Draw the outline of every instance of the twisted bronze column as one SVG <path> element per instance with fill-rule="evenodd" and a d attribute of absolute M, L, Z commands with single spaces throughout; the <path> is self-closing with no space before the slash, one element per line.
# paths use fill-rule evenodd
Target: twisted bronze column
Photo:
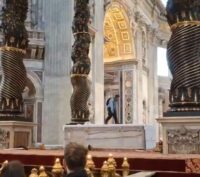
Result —
<path fill-rule="evenodd" d="M 6 0 L 5 5 L 2 10 L 2 21 L 1 30 L 4 36 L 3 45 L 1 48 L 1 56 L 2 68 L 3 72 L 2 77 L 0 88 L 0 113 L 13 115 L 23 113 L 23 104 L 22 93 L 24 89 L 26 81 L 26 72 L 25 67 L 23 63 L 23 58 L 27 48 L 28 44 L 28 37 L 26 29 L 24 23 L 26 19 L 26 16 L 28 8 L 28 4 L 27 0 Z"/>
<path fill-rule="evenodd" d="M 74 6 L 75 13 L 72 28 L 73 33 L 75 41 L 72 47 L 72 56 L 73 66 L 71 70 L 71 81 L 73 88 L 73 93 L 70 100 L 72 116 L 72 123 L 83 123 L 87 121 L 89 121 L 89 111 L 88 106 L 87 104 L 90 93 L 90 88 L 89 84 L 88 75 L 90 71 L 90 67 L 91 65 L 90 60 L 88 56 L 90 44 L 91 41 L 89 32 L 88 28 L 88 24 L 90 16 L 90 12 L 88 6 L 89 0 L 75 0 L 75 8 Z"/>
<path fill-rule="evenodd" d="M 170 102 L 171 112 L 200 112 L 200 0 L 168 0 L 167 7 L 167 16 L 168 22 L 171 28 L 172 34 L 171 38 L 168 44 L 167 50 L 167 54 L 169 67 L 173 77 L 170 90 Z"/>

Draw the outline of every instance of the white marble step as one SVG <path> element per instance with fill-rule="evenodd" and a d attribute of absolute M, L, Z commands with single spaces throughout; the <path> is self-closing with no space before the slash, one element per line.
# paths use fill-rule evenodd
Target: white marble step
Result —
<path fill-rule="evenodd" d="M 156 172 L 140 172 L 127 176 L 130 177 L 149 177 L 153 176 Z"/>

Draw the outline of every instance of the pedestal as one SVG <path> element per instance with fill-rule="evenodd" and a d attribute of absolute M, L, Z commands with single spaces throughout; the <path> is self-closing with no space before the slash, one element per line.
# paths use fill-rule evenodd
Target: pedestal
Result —
<path fill-rule="evenodd" d="M 166 154 L 199 154 L 200 152 L 200 116 L 190 116 L 186 117 L 166 117 L 157 119 L 157 121 L 161 124 L 162 128 L 163 144 L 163 153 Z"/>
<path fill-rule="evenodd" d="M 155 144 L 155 132 L 153 127 L 138 126 L 130 125 L 114 124 L 116 125 L 65 125 L 64 128 L 64 143 L 67 144 L 70 142 L 78 142 L 86 146 L 90 145 L 94 148 L 118 149 L 140 149 L 153 148 Z"/>
<path fill-rule="evenodd" d="M 0 149 L 11 148 L 16 148 L 22 146 L 27 147 L 31 147 L 32 145 L 32 131 L 34 126 L 36 126 L 36 124 L 29 122 L 11 121 L 0 121 Z"/>

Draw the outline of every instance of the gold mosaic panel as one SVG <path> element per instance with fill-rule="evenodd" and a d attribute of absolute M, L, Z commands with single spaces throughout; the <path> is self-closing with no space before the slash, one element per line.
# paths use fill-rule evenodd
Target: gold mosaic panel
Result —
<path fill-rule="evenodd" d="M 126 41 L 130 40 L 129 33 L 127 32 L 121 32 L 122 40 Z"/>
<path fill-rule="evenodd" d="M 120 7 L 115 4 L 117 3 L 114 3 L 114 5 L 110 7 L 107 11 L 105 16 L 104 29 L 104 37 L 105 35 L 104 44 L 104 60 L 107 61 L 111 61 L 108 57 L 112 58 L 112 61 L 115 61 L 114 57 L 116 57 L 116 61 L 121 60 L 130 59 L 134 58 L 134 50 L 133 52 L 134 47 L 132 45 L 135 43 L 132 41 L 131 34 L 131 29 L 128 22 L 127 23 L 127 18 L 124 16 L 126 15 L 124 10 Z"/>
<path fill-rule="evenodd" d="M 120 30 L 124 30 L 128 29 L 127 26 L 126 22 L 124 21 L 119 21 L 118 24 Z"/>
<path fill-rule="evenodd" d="M 124 46 L 124 53 L 126 53 L 131 54 L 132 52 L 132 45 L 129 43 L 125 43 Z"/>
<path fill-rule="evenodd" d="M 116 20 L 123 20 L 124 19 L 122 13 L 118 12 L 120 13 L 114 13 L 114 16 Z"/>

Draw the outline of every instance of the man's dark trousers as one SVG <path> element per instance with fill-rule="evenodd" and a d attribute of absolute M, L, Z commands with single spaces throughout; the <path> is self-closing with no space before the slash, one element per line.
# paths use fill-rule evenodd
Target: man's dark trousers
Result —
<path fill-rule="evenodd" d="M 116 125 L 117 124 L 119 123 L 117 117 L 116 111 L 115 110 L 113 114 L 110 107 L 107 108 L 108 114 L 108 115 L 105 121 L 105 124 L 107 124 L 109 120 L 113 117 Z"/>

